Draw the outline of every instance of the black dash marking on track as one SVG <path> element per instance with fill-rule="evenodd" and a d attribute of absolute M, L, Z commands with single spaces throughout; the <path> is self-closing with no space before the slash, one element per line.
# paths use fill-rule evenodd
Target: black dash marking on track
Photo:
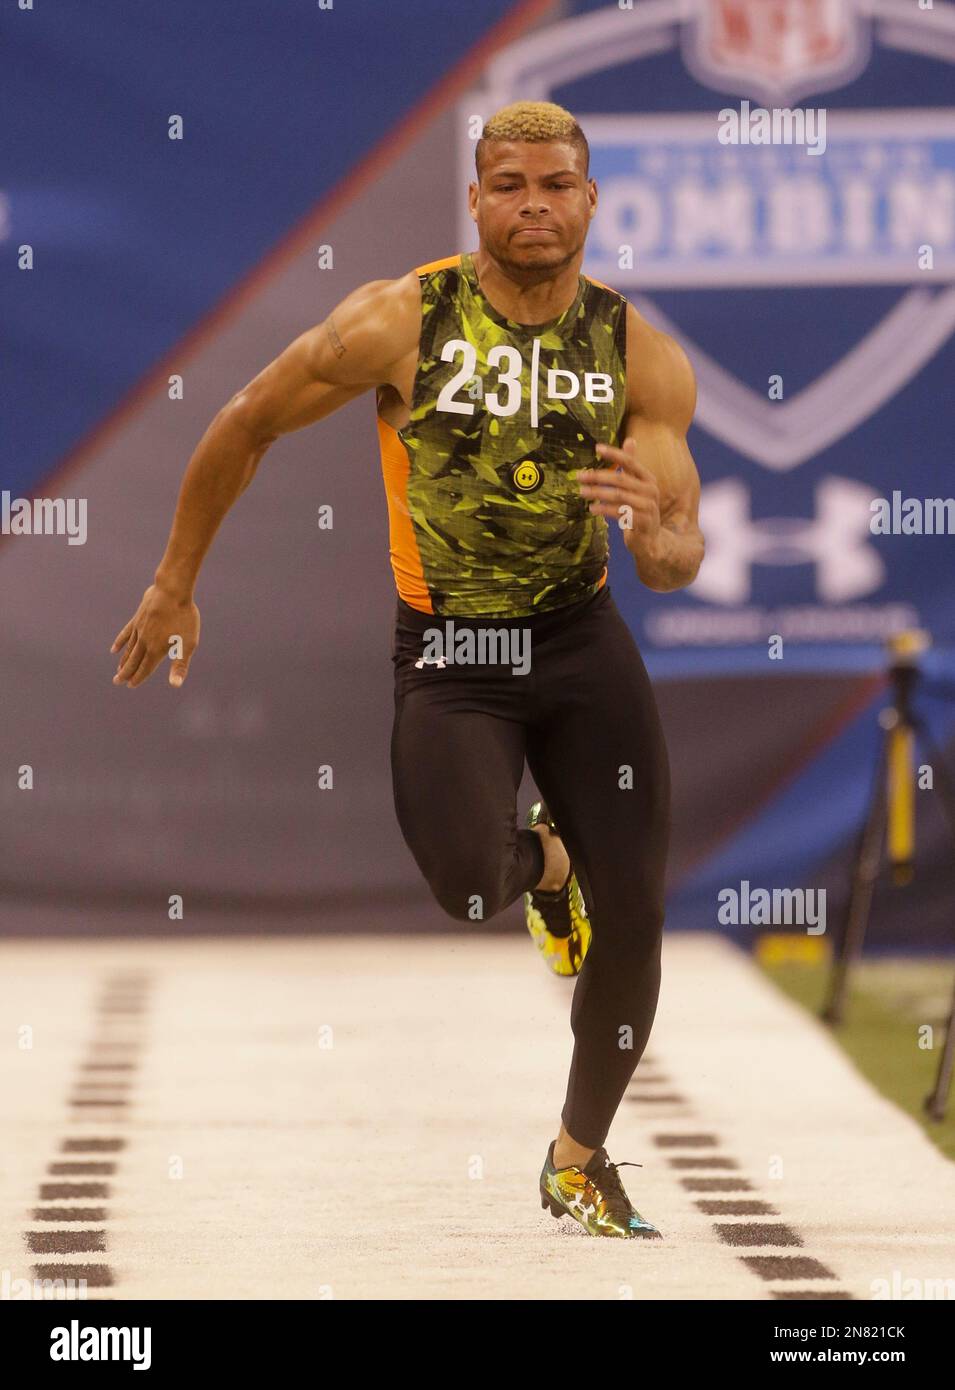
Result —
<path fill-rule="evenodd" d="M 627 1099 L 633 1103 L 645 1104 L 668 1103 L 685 1103 L 685 1097 L 675 1093 L 653 1094 L 630 1094 Z"/>
<path fill-rule="evenodd" d="M 828 1300 L 846 1300 L 855 1301 L 853 1295 L 847 1291 L 839 1290 L 802 1290 L 798 1291 L 792 1290 L 772 1290 L 772 1298 L 787 1300 L 811 1300 L 815 1301 Z"/>
<path fill-rule="evenodd" d="M 120 1108 L 128 1105 L 128 1101 L 124 1099 L 113 1099 L 109 1100 L 78 1097 L 71 1097 L 67 1103 L 73 1108 L 86 1108 L 90 1107 L 109 1108 Z"/>
<path fill-rule="evenodd" d="M 80 1082 L 75 1086 L 72 1100 L 80 1100 L 90 1103 L 97 1103 L 125 1102 L 129 1097 L 131 1089 L 127 1083 L 108 1083 L 98 1082 L 91 1085 Z"/>
<path fill-rule="evenodd" d="M 112 1079 L 101 1076 L 91 1079 L 78 1080 L 74 1082 L 74 1089 L 78 1092 L 100 1092 L 123 1093 L 128 1091 L 133 1083 L 133 1077 L 126 1075 Z"/>
<path fill-rule="evenodd" d="M 89 1287 L 104 1287 L 113 1286 L 114 1280 L 110 1268 L 106 1265 L 56 1264 L 58 1265 L 32 1265 L 34 1277 L 42 1280 L 46 1279 L 71 1280 L 75 1283 L 83 1279 Z"/>
<path fill-rule="evenodd" d="M 110 1191 L 108 1184 L 91 1182 L 40 1183 L 40 1200 L 60 1200 L 76 1197 L 85 1197 L 107 1199 Z"/>
<path fill-rule="evenodd" d="M 90 1137 L 88 1138 L 65 1138 L 61 1145 L 61 1152 L 116 1152 L 125 1147 L 126 1140 L 119 1138 L 108 1138 Z"/>
<path fill-rule="evenodd" d="M 703 1157 L 689 1156 L 675 1156 L 667 1159 L 668 1165 L 675 1169 L 703 1169 L 736 1170 L 740 1167 L 736 1160 L 726 1157 L 712 1155 Z"/>
<path fill-rule="evenodd" d="M 659 1148 L 692 1147 L 696 1148 L 709 1147 L 715 1147 L 718 1143 L 717 1137 L 711 1134 L 692 1133 L 688 1134 L 664 1134 L 653 1136 L 653 1141 Z"/>
<path fill-rule="evenodd" d="M 738 1216 L 751 1215 L 779 1215 L 778 1211 L 765 1201 L 760 1200 L 734 1199 L 700 1199 L 694 1204 L 702 1213 L 710 1215 Z"/>
<path fill-rule="evenodd" d="M 77 1106 L 100 1105 L 129 1105 L 129 1094 L 121 1091 L 105 1090 L 101 1086 L 97 1086 L 94 1091 L 85 1091 L 78 1095 L 71 1095 L 70 1104 L 74 1110 Z"/>
<path fill-rule="evenodd" d="M 714 1223 L 714 1229 L 724 1243 L 735 1246 L 802 1246 L 804 1243 L 798 1233 L 785 1224 L 759 1223 Z"/>
<path fill-rule="evenodd" d="M 698 1177 L 681 1179 L 681 1185 L 687 1192 L 719 1192 L 752 1191 L 752 1184 L 747 1180 L 739 1177 L 729 1178 L 709 1178 Z"/>
<path fill-rule="evenodd" d="M 50 1206 L 34 1208 L 33 1221 L 78 1222 L 104 1222 L 107 1218 L 106 1207 L 66 1207 Z"/>
<path fill-rule="evenodd" d="M 134 1070 L 140 1065 L 140 1051 L 132 1048 L 126 1044 L 117 1044 L 115 1048 L 107 1048 L 103 1043 L 95 1044 L 91 1043 L 88 1048 L 88 1063 L 93 1064 L 98 1064 L 105 1070 L 116 1069 L 117 1065 L 121 1064 L 130 1070 Z"/>
<path fill-rule="evenodd" d="M 741 1259 L 762 1279 L 767 1281 L 789 1279 L 832 1279 L 836 1276 L 821 1262 L 805 1256 L 742 1256 Z"/>
<path fill-rule="evenodd" d="M 141 1023 L 148 1001 L 149 975 L 131 971 L 117 973 L 106 979 L 95 1002 L 96 1031 L 77 1070 L 79 1074 L 67 1103 L 73 1111 L 92 1110 L 93 1124 L 128 1108 L 131 1080 L 146 1042 Z M 40 1206 L 34 1209 L 33 1220 L 38 1223 L 55 1223 L 56 1229 L 26 1231 L 23 1237 L 32 1254 L 72 1255 L 106 1251 L 107 1230 L 93 1225 L 109 1221 L 107 1207 Z M 82 1135 L 62 1138 L 59 1152 L 76 1155 L 93 1154 L 100 1158 L 79 1158 L 49 1162 L 47 1172 L 55 1178 L 106 1177 L 115 1175 L 117 1164 L 101 1156 L 117 1153 L 127 1147 L 125 1138 Z M 88 1286 L 101 1288 L 114 1284 L 113 1273 L 107 1264 L 59 1264 L 34 1265 L 34 1274 L 43 1281 L 85 1281 Z M 40 1202 L 65 1201 L 76 1198 L 109 1199 L 110 1184 L 100 1181 L 52 1181 L 39 1183 Z M 85 1229 L 70 1229 L 82 1222 Z"/>
<path fill-rule="evenodd" d="M 99 1252 L 105 1251 L 106 1230 L 81 1230 L 77 1231 L 26 1232 L 26 1239 L 28 1248 L 32 1254 L 55 1254 L 60 1255 Z"/>
<path fill-rule="evenodd" d="M 723 1243 L 736 1247 L 804 1247 L 804 1241 L 798 1232 L 782 1221 L 713 1221 L 714 1231 Z M 808 1256 L 738 1256 L 763 1279 L 835 1279 L 835 1275 L 822 1263 Z M 765 1200 L 733 1197 L 696 1200 L 695 1206 L 702 1214 L 712 1217 L 780 1216 L 779 1211 Z M 738 1193 L 753 1191 L 752 1183 L 744 1177 L 693 1176 L 679 1179 L 682 1189 L 695 1193 Z M 665 1160 L 670 1168 L 680 1170 L 738 1170 L 740 1166 L 734 1158 L 711 1153 L 700 1155 L 670 1154 Z M 653 1142 L 659 1149 L 717 1149 L 719 1138 L 711 1133 L 689 1132 L 685 1133 L 662 1133 L 653 1136 Z M 633 1094 L 640 1078 L 633 1076 L 629 1100 L 645 1103 L 656 1101 L 684 1101 L 684 1097 L 673 1094 Z M 816 1297 L 811 1293 L 791 1293 L 773 1290 L 774 1298 Z M 843 1290 L 817 1296 L 845 1299 L 853 1297 Z"/>
<path fill-rule="evenodd" d="M 93 1161 L 71 1161 L 67 1162 L 52 1162 L 48 1164 L 48 1172 L 55 1176 L 110 1176 L 115 1174 L 117 1165 L 113 1162 Z"/>

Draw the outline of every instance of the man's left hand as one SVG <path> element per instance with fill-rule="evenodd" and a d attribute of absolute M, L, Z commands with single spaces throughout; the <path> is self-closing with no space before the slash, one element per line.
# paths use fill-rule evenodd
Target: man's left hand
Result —
<path fill-rule="evenodd" d="M 604 468 L 580 470 L 577 474 L 581 495 L 590 499 L 589 511 L 616 519 L 621 528 L 626 548 L 636 559 L 657 559 L 662 535 L 660 508 L 660 490 L 654 474 L 637 459 L 637 441 L 627 437 L 621 449 L 599 442 L 595 451 L 609 466 Z"/>

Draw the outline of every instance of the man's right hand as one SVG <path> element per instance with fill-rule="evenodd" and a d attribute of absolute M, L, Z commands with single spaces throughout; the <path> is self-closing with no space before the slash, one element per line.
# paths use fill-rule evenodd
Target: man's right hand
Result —
<path fill-rule="evenodd" d="M 182 483 L 166 551 L 155 574 L 161 580 L 148 588 L 134 617 L 117 634 L 110 652 L 123 650 L 113 684 L 137 686 L 147 680 L 164 656 L 172 656 L 169 684 L 182 685 L 199 638 L 200 617 L 191 595 L 199 566 L 226 512 L 250 483 L 265 452 L 279 436 L 318 421 L 366 391 L 386 384 L 394 386 L 403 363 L 406 375 L 419 342 L 421 326 L 421 286 L 414 270 L 396 280 L 371 281 L 350 293 L 322 323 L 300 335 L 218 412 L 191 458 Z M 180 637 L 181 648 L 171 651 L 170 642 Z"/>
<path fill-rule="evenodd" d="M 172 653 L 174 639 L 178 639 L 169 675 L 169 684 L 179 687 L 185 680 L 191 658 L 198 644 L 200 628 L 199 609 L 191 599 L 178 596 L 153 584 L 145 592 L 137 612 L 119 632 L 109 651 L 116 652 L 125 647 L 112 683 L 139 686 L 150 676 L 162 659 Z"/>

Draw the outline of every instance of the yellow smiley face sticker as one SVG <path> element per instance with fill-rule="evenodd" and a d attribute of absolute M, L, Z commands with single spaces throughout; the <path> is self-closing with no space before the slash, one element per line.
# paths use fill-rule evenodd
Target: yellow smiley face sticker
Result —
<path fill-rule="evenodd" d="M 542 485 L 543 475 L 539 465 L 531 459 L 525 459 L 514 465 L 511 474 L 514 485 L 520 492 L 531 492 L 536 490 Z"/>

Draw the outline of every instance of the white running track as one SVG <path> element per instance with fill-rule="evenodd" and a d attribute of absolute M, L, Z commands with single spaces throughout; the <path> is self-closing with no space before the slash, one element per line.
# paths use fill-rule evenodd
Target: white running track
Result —
<path fill-rule="evenodd" d="M 744 955 L 711 935 L 666 937 L 661 1000 L 648 1052 L 608 1137 L 610 1156 L 644 1165 L 620 1171 L 634 1204 L 665 1233 L 662 1241 L 599 1240 L 541 1210 L 536 1185 L 547 1143 L 556 1131 L 572 1043 L 568 1019 L 572 983 L 549 976 L 524 936 L 463 931 L 460 937 L 201 938 L 181 941 L 7 942 L 0 946 L 0 1074 L 4 1134 L 0 1189 L 0 1296 L 39 1266 L 95 1265 L 112 1281 L 88 1297 L 187 1299 L 500 1299 L 770 1299 L 780 1295 L 873 1297 L 873 1280 L 950 1280 L 955 1295 L 955 1167 L 845 1060 L 825 1029 L 776 992 Z M 117 1153 L 63 1152 L 64 1140 L 120 1140 Z M 104 1060 L 126 1060 L 125 1072 L 89 1071 Z M 749 1187 L 693 1190 L 712 1178 Z M 56 1196 L 64 1181 L 85 1187 L 81 1196 Z M 99 1247 L 94 1254 L 70 1251 L 85 1238 Z"/>

